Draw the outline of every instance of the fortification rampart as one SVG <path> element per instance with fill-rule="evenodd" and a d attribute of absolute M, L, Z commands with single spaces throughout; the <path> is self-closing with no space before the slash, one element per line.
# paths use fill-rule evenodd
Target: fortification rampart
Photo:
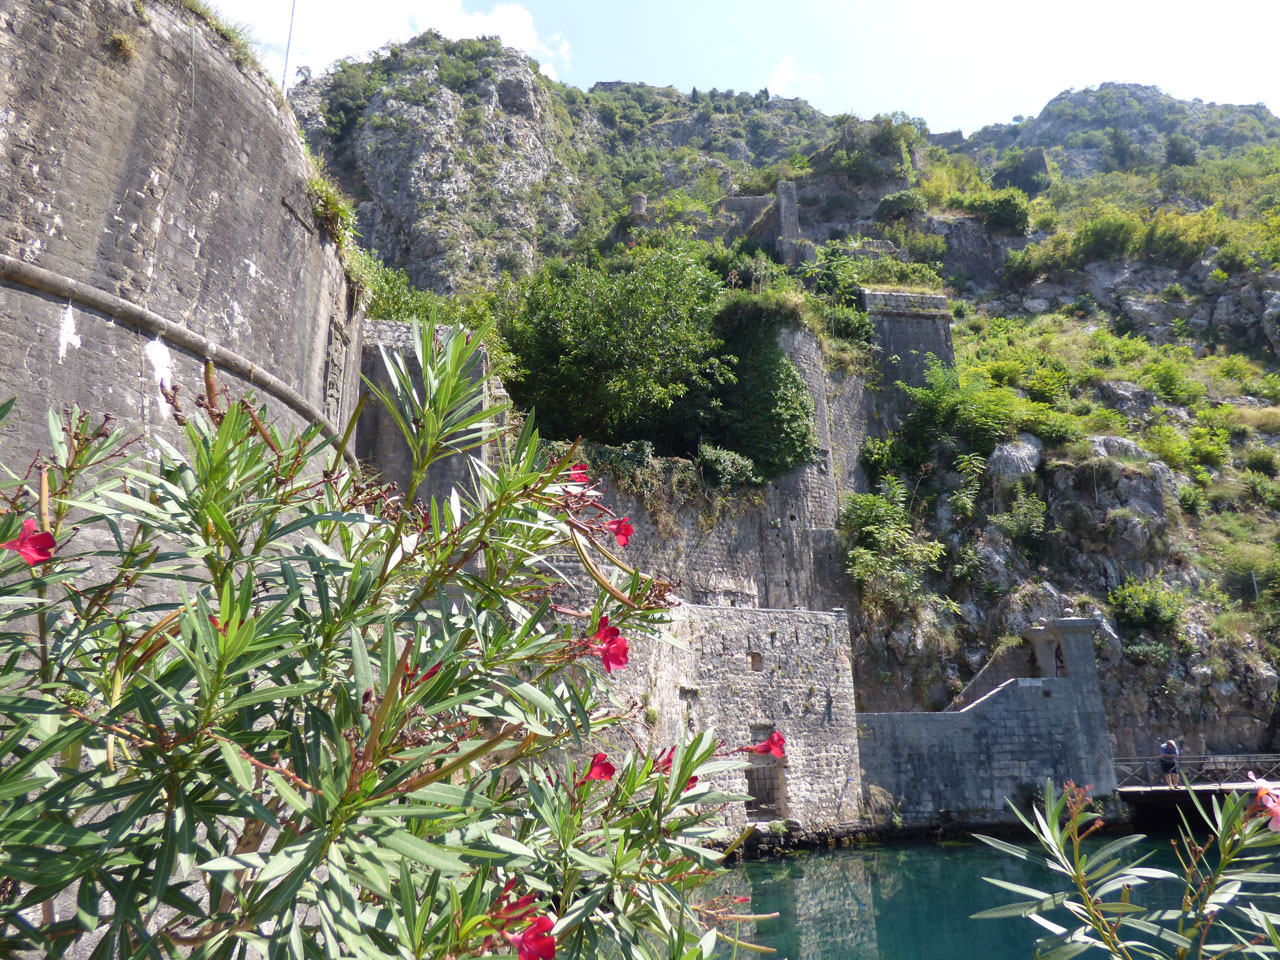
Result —
<path fill-rule="evenodd" d="M 654 745 L 666 746 L 697 730 L 712 730 L 730 746 L 759 742 L 776 729 L 786 737 L 786 758 L 752 757 L 752 768 L 719 775 L 717 783 L 726 789 L 754 797 L 753 803 L 727 807 L 726 818 L 734 826 L 750 821 L 795 820 L 808 830 L 857 823 L 859 807 L 857 734 L 846 616 L 842 611 L 782 610 L 713 607 L 685 604 L 675 609 L 669 633 L 681 647 L 655 642 L 634 644 L 628 670 L 616 675 L 622 690 L 652 711 Z"/>
<path fill-rule="evenodd" d="M 269 378 L 252 376 L 253 368 L 267 371 L 302 404 L 272 401 L 272 412 L 298 423 L 310 409 L 337 423 L 353 408 L 357 385 L 361 329 L 336 250 L 316 224 L 307 190 L 308 164 L 288 107 L 255 67 L 238 65 L 226 45 L 199 17 L 169 4 L 123 0 L 19 0 L 0 9 L 0 149 L 7 174 L 0 182 L 0 253 L 88 291 L 84 297 L 33 284 L 10 269 L 0 286 L 0 397 L 20 396 L 19 424 L 7 432 L 5 461 L 17 465 L 47 446 L 44 411 L 76 404 L 96 414 L 111 413 L 123 429 L 155 435 L 175 428 L 159 385 L 178 389 L 178 400 L 187 410 L 202 387 L 203 352 L 213 355 L 235 396 L 258 380 L 257 394 L 270 393 Z M 187 331 L 205 349 L 177 342 L 102 306 L 104 298 L 115 298 Z"/>
<path fill-rule="evenodd" d="M 897 429 L 912 405 L 897 383 L 918 386 L 925 384 L 925 374 L 932 358 L 946 365 L 954 365 L 954 349 L 950 328 L 950 319 L 945 296 L 935 294 L 869 290 L 863 292 L 864 307 L 873 321 L 881 352 L 880 361 L 881 382 L 875 412 L 877 422 L 883 430 Z"/>
<path fill-rule="evenodd" d="M 864 801 L 870 814 L 886 820 L 896 814 L 906 826 L 922 826 L 951 821 L 966 825 L 1014 822 L 1005 798 L 1021 802 L 1041 792 L 1047 779 L 1094 785 L 1094 796 L 1105 797 L 1115 793 L 1116 781 L 1092 638 L 1099 621 L 1089 618 L 1064 618 L 1028 634 L 1043 676 L 1010 679 L 961 711 L 936 713 L 861 713 L 857 721 Z"/>

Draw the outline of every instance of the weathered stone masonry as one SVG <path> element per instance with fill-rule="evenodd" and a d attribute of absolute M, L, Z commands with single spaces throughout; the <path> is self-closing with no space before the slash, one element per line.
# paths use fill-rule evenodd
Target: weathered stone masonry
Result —
<path fill-rule="evenodd" d="M 683 648 L 658 642 L 634 644 L 628 670 L 618 675 L 621 689 L 655 712 L 654 745 L 672 744 L 696 730 L 711 730 L 730 747 L 764 740 L 775 728 L 787 736 L 786 759 L 754 758 L 752 770 L 721 775 L 718 783 L 727 790 L 761 796 L 761 787 L 777 789 L 774 801 L 749 810 L 735 804 L 726 819 L 736 826 L 748 820 L 795 820 L 809 830 L 857 823 L 859 808 L 859 762 L 847 620 L 843 612 L 714 607 L 686 604 L 676 608 L 669 633 Z"/>
<path fill-rule="evenodd" d="M 1047 777 L 1059 785 L 1068 778 L 1082 785 L 1093 784 L 1095 797 L 1114 795 L 1116 784 L 1100 684 L 1093 649 L 1093 634 L 1099 622 L 1091 618 L 1065 618 L 1027 633 L 1041 676 L 1011 679 L 958 712 L 859 714 L 857 725 L 868 805 L 886 817 L 896 812 L 906 826 L 926 826 L 950 820 L 965 824 L 1014 822 L 1005 799 L 1024 800 L 1042 791 Z M 1055 656 L 1060 644 L 1063 657 Z"/>
<path fill-rule="evenodd" d="M 338 257 L 315 223 L 306 189 L 308 166 L 291 114 L 263 76 L 234 62 L 227 47 L 196 17 L 166 4 L 147 2 L 140 17 L 130 0 L 24 0 L 0 8 L 0 252 L 146 308 L 268 369 L 335 422 L 349 414 L 356 396 L 361 329 Z M 0 282 L 0 397 L 19 395 L 18 427 L 7 432 L 5 460 L 18 465 L 46 446 L 45 410 L 77 403 L 96 414 L 111 413 L 125 430 L 164 434 L 175 428 L 157 385 L 162 379 L 179 388 L 179 401 L 189 409 L 202 383 L 202 360 L 110 317 L 17 284 Z M 125 57 L 109 42 L 113 34 L 130 37 L 133 53 Z M 272 402 L 273 413 L 298 423 L 280 402 Z M 235 395 L 251 387 L 224 375 Z"/>

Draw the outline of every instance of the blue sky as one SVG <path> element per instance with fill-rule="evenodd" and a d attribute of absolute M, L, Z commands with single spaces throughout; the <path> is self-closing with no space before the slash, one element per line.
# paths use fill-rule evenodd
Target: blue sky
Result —
<path fill-rule="evenodd" d="M 1037 111 L 1057 93 L 1110 80 L 1154 84 L 1177 97 L 1231 103 L 1264 103 L 1280 114 L 1280 75 L 1273 46 L 1280 31 L 1280 3 L 1254 0 L 1207 5 L 1202 2 L 1102 0 L 945 3 L 923 0 L 910 3 L 820 0 L 711 2 L 704 0 L 523 0 L 499 3 L 464 0 L 214 0 L 224 17 L 249 26 L 268 70 L 280 79 L 291 4 L 297 2 L 290 70 L 305 63 L 318 72 L 339 56 L 355 56 L 432 27 L 451 37 L 495 34 L 538 59 L 551 76 L 584 89 L 596 81 L 622 79 L 690 89 L 728 88 L 803 97 L 826 113 L 849 112 L 864 116 L 897 109 L 924 118 L 934 131 L 975 128 Z"/>

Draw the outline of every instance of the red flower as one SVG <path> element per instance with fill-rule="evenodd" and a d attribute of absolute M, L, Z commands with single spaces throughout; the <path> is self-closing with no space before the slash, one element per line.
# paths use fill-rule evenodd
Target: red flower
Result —
<path fill-rule="evenodd" d="M 212 626 L 221 634 L 225 636 L 227 629 L 227 625 L 222 624 L 218 617 L 214 615 L 209 615 L 208 619 Z"/>
<path fill-rule="evenodd" d="M 749 903 L 751 899 L 749 896 L 734 897 L 732 903 Z"/>
<path fill-rule="evenodd" d="M 673 745 L 664 754 L 660 754 L 655 761 L 654 766 L 655 771 L 662 774 L 668 774 L 671 772 L 675 746 Z"/>
<path fill-rule="evenodd" d="M 615 669 L 622 669 L 627 665 L 629 657 L 628 640 L 620 634 L 619 628 L 610 626 L 607 615 L 600 618 L 598 630 L 589 640 L 599 641 L 599 645 L 590 646 L 592 652 L 600 654 L 607 673 L 611 673 Z"/>
<path fill-rule="evenodd" d="M 698 782 L 699 778 L 695 775 L 690 777 L 685 786 L 683 792 L 687 792 L 693 788 Z"/>
<path fill-rule="evenodd" d="M 507 901 L 517 882 L 515 877 L 509 879 L 504 886 L 491 914 L 497 925 L 504 927 L 511 923 L 526 920 L 533 909 L 535 894 L 528 893 L 508 905 Z"/>
<path fill-rule="evenodd" d="M 626 546 L 630 538 L 634 533 L 634 529 L 629 520 L 629 516 L 624 518 L 611 520 L 606 525 L 607 529 L 615 536 L 618 546 L 622 547 Z"/>
<path fill-rule="evenodd" d="M 600 780 L 604 781 L 611 780 L 615 772 L 615 767 L 607 761 L 607 755 L 603 753 L 596 753 L 593 758 L 590 767 L 579 783 L 583 783 L 590 780 Z"/>
<path fill-rule="evenodd" d="M 588 467 L 587 463 L 578 463 L 573 465 L 570 471 L 570 479 L 572 483 L 585 484 L 589 482 Z"/>
<path fill-rule="evenodd" d="M 38 532 L 36 519 L 28 517 L 23 523 L 23 531 L 17 538 L 0 544 L 0 549 L 14 550 L 27 564 L 32 566 L 49 561 L 52 557 L 57 545 L 54 536 L 47 532 Z"/>
<path fill-rule="evenodd" d="M 540 916 L 534 920 L 530 926 L 520 933 L 514 935 L 503 930 L 503 936 L 517 952 L 518 960 L 553 960 L 556 954 L 555 938 L 549 932 L 555 924 L 548 916 Z"/>
<path fill-rule="evenodd" d="M 775 757 L 781 758 L 785 757 L 785 738 L 780 732 L 775 731 L 765 740 L 758 744 L 739 747 L 736 752 L 748 752 L 762 755 L 771 754 Z"/>

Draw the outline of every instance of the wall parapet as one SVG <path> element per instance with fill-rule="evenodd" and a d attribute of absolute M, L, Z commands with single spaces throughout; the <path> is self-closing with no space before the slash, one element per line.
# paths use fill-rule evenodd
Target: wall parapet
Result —
<path fill-rule="evenodd" d="M 865 308 L 868 313 L 876 315 L 917 316 L 927 317 L 948 316 L 947 301 L 945 296 L 938 294 L 873 289 L 867 288 L 862 293 Z"/>
<path fill-rule="evenodd" d="M 1096 797 L 1112 796 L 1117 788 L 1092 639 L 1098 620 L 1070 617 L 1031 629 L 1028 636 L 1045 676 L 1011 678 L 965 708 L 955 712 L 859 714 L 857 724 L 865 807 L 874 816 L 899 818 L 905 827 L 953 822 L 964 825 L 1003 824 L 1017 822 L 1007 802 L 1022 804 L 1042 791 L 1047 780 L 1093 784 Z"/>

